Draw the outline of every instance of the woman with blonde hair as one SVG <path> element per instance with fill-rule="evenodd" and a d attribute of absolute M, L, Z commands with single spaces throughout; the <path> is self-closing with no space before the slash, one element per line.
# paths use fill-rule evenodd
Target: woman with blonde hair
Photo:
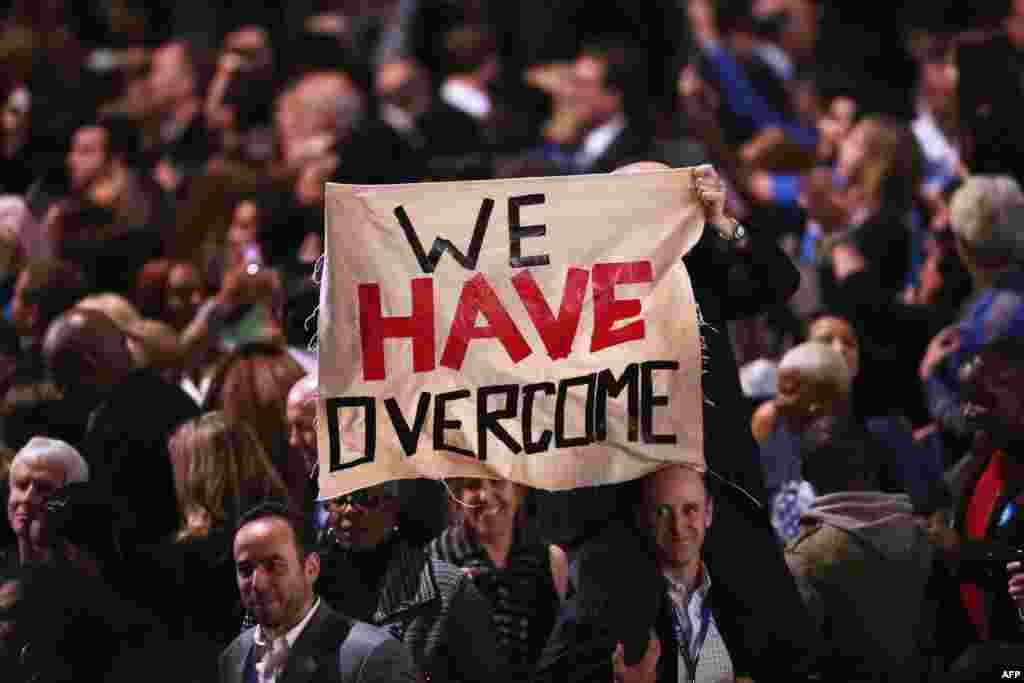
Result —
<path fill-rule="evenodd" d="M 529 680 L 551 631 L 568 586 L 568 559 L 561 547 L 544 542 L 530 516 L 530 488 L 512 481 L 469 478 L 449 479 L 452 497 L 450 526 L 426 547 L 431 557 L 461 568 L 492 606 L 492 625 L 498 638 L 498 654 L 508 666 L 510 680 Z"/>
<path fill-rule="evenodd" d="M 218 411 L 203 414 L 181 425 L 169 440 L 169 451 L 174 473 L 174 483 L 181 519 L 180 528 L 171 540 L 156 548 L 137 549 L 134 575 L 146 578 L 136 581 L 137 601 L 150 607 L 170 629 L 172 640 L 196 654 L 190 680 L 217 681 L 216 657 L 238 634 L 243 624 L 244 613 L 237 587 L 231 540 L 236 518 L 264 498 L 288 500 L 288 492 L 252 428 Z"/>
<path fill-rule="evenodd" d="M 840 143 L 835 170 L 825 192 L 826 199 L 816 202 L 810 194 L 806 197 L 809 216 L 821 223 L 826 236 L 819 273 L 823 305 L 829 308 L 837 307 L 837 286 L 830 259 L 831 249 L 840 244 L 847 244 L 859 253 L 886 295 L 895 295 L 904 289 L 912 261 L 912 240 L 916 201 L 922 177 L 922 158 L 920 149 L 908 125 L 889 116 L 871 115 L 860 120 Z M 827 205 L 830 210 L 822 211 L 820 205 Z"/>
<path fill-rule="evenodd" d="M 170 451 L 175 477 L 175 489 L 183 521 L 176 538 L 180 542 L 207 537 L 217 530 L 230 531 L 235 519 L 254 503 L 266 498 L 288 499 L 288 490 L 271 462 L 255 431 L 244 422 L 231 419 L 220 410 L 204 414 L 182 425 L 170 440 Z"/>

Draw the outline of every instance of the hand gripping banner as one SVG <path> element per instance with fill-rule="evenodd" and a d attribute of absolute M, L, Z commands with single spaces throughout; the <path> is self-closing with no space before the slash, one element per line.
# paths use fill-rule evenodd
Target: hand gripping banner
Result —
<path fill-rule="evenodd" d="M 327 499 L 392 479 L 456 477 L 505 478 L 548 491 L 631 480 L 671 461 L 703 467 L 702 434 L 701 345 L 696 304 L 682 256 L 697 243 L 703 228 L 703 212 L 691 188 L 691 168 L 658 172 L 381 186 L 326 185 L 326 259 L 322 271 L 319 322 L 319 420 L 320 498 Z"/>

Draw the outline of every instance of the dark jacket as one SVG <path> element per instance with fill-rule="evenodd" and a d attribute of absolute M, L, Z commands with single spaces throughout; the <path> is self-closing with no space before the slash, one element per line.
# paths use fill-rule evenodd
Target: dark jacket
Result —
<path fill-rule="evenodd" d="M 705 562 L 715 583 L 716 603 L 723 616 L 718 622 L 724 639 L 730 644 L 736 669 L 749 672 L 755 679 L 789 678 L 813 658 L 817 635 L 787 567 L 770 522 L 768 509 L 756 503 L 766 501 L 765 486 L 757 446 L 750 430 L 750 409 L 744 400 L 727 325 L 730 321 L 751 316 L 785 302 L 799 287 L 800 273 L 773 240 L 753 227 L 745 250 L 722 240 L 714 229 L 706 229 L 696 247 L 684 257 L 703 322 L 701 332 L 705 347 L 705 372 L 702 378 L 704 397 L 704 450 L 707 466 L 719 476 L 708 477 L 715 494 L 715 518 L 705 542 Z M 717 486 L 720 477 L 733 484 Z"/>
<path fill-rule="evenodd" d="M 232 555 L 232 535 L 230 529 L 222 528 L 211 532 L 208 536 L 181 542 L 166 542 L 162 545 L 124 549 L 129 575 L 147 578 L 143 581 L 127 581 L 125 590 L 137 603 L 145 605 L 159 616 L 171 641 L 194 654 L 190 659 L 192 680 L 216 681 L 216 657 L 240 632 L 244 617 L 237 585 L 237 577 Z"/>
<path fill-rule="evenodd" d="M 122 547 L 159 542 L 175 531 L 179 521 L 172 469 L 167 448 L 168 438 L 181 423 L 198 415 L 200 409 L 182 389 L 166 382 L 150 370 L 140 370 L 131 374 L 110 392 L 92 413 L 82 449 L 90 468 L 90 479 L 108 492 L 119 509 L 121 527 L 119 537 Z"/>
<path fill-rule="evenodd" d="M 652 549 L 644 544 L 641 533 L 627 524 L 615 524 L 599 537 L 587 543 L 571 570 L 571 595 L 563 605 L 554 629 L 537 666 L 534 683 L 602 683 L 613 680 L 612 656 L 617 644 L 622 642 L 627 666 L 639 660 L 648 645 L 648 634 L 652 628 L 661 642 L 661 655 L 658 662 L 657 683 L 676 683 L 680 678 L 678 663 L 679 646 L 673 625 L 672 606 L 667 583 L 658 570 Z M 713 587 L 708 599 L 716 626 L 727 619 Z M 733 657 L 734 669 L 739 676 L 742 671 Z M 723 633 L 727 650 L 733 650 Z M 629 563 L 622 562 L 621 557 L 630 557 Z"/>
<path fill-rule="evenodd" d="M 1024 515 L 1019 511 L 1024 505 L 1024 481 L 1009 482 L 1009 487 L 997 500 L 989 519 L 984 539 L 980 541 L 967 541 L 965 535 L 966 518 L 969 505 L 977 484 L 991 461 L 992 454 L 979 453 L 966 455 L 947 473 L 947 480 L 952 494 L 953 528 L 958 531 L 961 541 L 960 560 L 957 566 L 956 579 L 974 582 L 984 590 L 984 609 L 988 622 L 991 639 L 1021 642 L 1024 638 L 1021 621 L 1007 591 L 1007 576 L 1004 570 L 1005 562 L 998 559 L 1004 551 L 1014 548 L 1024 548 Z"/>
<path fill-rule="evenodd" d="M 333 611 L 322 602 L 304 630 L 292 646 L 285 667 L 277 679 L 278 683 L 304 683 L 312 681 L 328 681 L 340 683 L 410 683 L 416 679 L 415 668 L 407 648 L 384 631 L 350 619 Z M 247 666 L 255 665 L 251 661 L 254 643 L 255 626 L 240 635 L 221 654 L 219 665 L 221 683 L 245 683 Z M 354 637 L 359 638 L 349 645 L 348 640 Z"/>
<path fill-rule="evenodd" d="M 462 681 L 500 681 L 505 671 L 499 658 L 488 604 L 465 574 L 450 564 L 429 558 L 423 550 L 405 541 L 400 540 L 391 546 L 390 558 L 378 591 L 376 605 L 368 618 L 369 622 L 389 632 L 407 646 L 421 671 L 435 683 Z M 335 548 L 322 553 L 322 568 L 320 577 L 321 595 L 332 607 L 351 614 L 345 599 L 352 594 L 355 581 L 345 581 L 348 561 L 348 552 Z"/>

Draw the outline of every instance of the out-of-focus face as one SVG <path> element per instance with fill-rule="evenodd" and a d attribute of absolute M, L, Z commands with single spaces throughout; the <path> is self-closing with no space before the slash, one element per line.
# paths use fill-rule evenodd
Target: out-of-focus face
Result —
<path fill-rule="evenodd" d="M 850 179 L 860 170 L 868 154 L 868 145 L 869 127 L 862 122 L 854 126 L 850 131 L 841 141 L 839 145 L 836 166 L 837 171 L 845 178 Z"/>
<path fill-rule="evenodd" d="M 6 139 L 11 140 L 24 135 L 28 128 L 31 101 L 28 91 L 20 87 L 13 90 L 8 96 L 0 113 L 0 129 Z"/>
<path fill-rule="evenodd" d="M 66 160 L 67 169 L 72 189 L 76 192 L 81 192 L 85 190 L 102 177 L 107 168 L 108 156 L 108 146 L 107 131 L 103 128 L 96 126 L 86 126 L 77 130 L 72 139 L 71 147 Z"/>
<path fill-rule="evenodd" d="M 1004 448 L 1024 441 L 1024 394 L 1019 390 L 1024 383 L 1024 366 L 1011 361 L 999 354 L 987 351 L 983 351 L 961 369 L 961 380 L 964 387 L 966 400 L 964 411 L 975 427 L 986 432 L 997 446 Z"/>
<path fill-rule="evenodd" d="M 607 88 L 605 81 L 607 65 L 604 60 L 592 55 L 583 54 L 577 59 L 572 66 L 570 91 L 577 114 L 583 124 L 598 126 L 610 119 L 619 111 L 621 98 Z"/>
<path fill-rule="evenodd" d="M 9 523 L 16 536 L 23 540 L 38 541 L 45 527 L 45 502 L 65 484 L 66 474 L 62 466 L 43 460 L 30 463 L 19 462 L 10 472 L 10 490 L 7 510 Z"/>
<path fill-rule="evenodd" d="M 151 106 L 160 111 L 164 111 L 191 94 L 192 85 L 187 62 L 187 53 L 182 45 L 172 42 L 153 51 L 147 85 Z"/>
<path fill-rule="evenodd" d="M 526 487 L 511 481 L 466 478 L 452 480 L 450 484 L 453 492 L 464 504 L 460 509 L 466 523 L 471 528 L 482 538 L 487 538 L 512 531 L 515 527 L 518 513 L 521 508 L 527 492 Z"/>
<path fill-rule="evenodd" d="M 398 498 L 384 485 L 379 485 L 334 499 L 326 504 L 328 515 L 328 523 L 335 540 L 343 547 L 358 551 L 372 550 L 390 537 L 397 522 L 400 503 Z"/>
<path fill-rule="evenodd" d="M 259 209 L 254 202 L 246 200 L 239 203 L 235 208 L 228 234 L 228 240 L 233 265 L 238 265 L 245 261 L 245 248 L 256 243 L 258 236 L 260 217 Z"/>
<path fill-rule="evenodd" d="M 834 185 L 831 169 L 826 168 L 816 168 L 808 174 L 799 198 L 799 203 L 806 211 L 809 219 L 817 221 L 826 231 L 842 228 L 847 221 L 850 213 L 841 190 Z"/>
<path fill-rule="evenodd" d="M 305 559 L 301 558 L 293 531 L 286 521 L 273 517 L 264 517 L 251 522 L 240 529 L 236 535 L 233 547 L 237 580 L 243 604 L 249 609 L 259 624 L 276 635 L 281 635 L 301 620 L 305 610 L 313 603 L 313 585 L 319 573 L 319 559 L 315 552 L 308 554 Z"/>
<path fill-rule="evenodd" d="M 251 201 L 242 201 L 236 206 L 229 232 L 229 239 L 234 243 L 244 244 L 256 241 L 259 225 L 259 208 Z"/>
<path fill-rule="evenodd" d="M 18 655 L 21 648 L 22 634 L 19 633 L 18 614 L 18 609 L 23 599 L 23 594 L 21 582 L 12 580 L 0 585 L 0 662 L 9 661 Z"/>
<path fill-rule="evenodd" d="M 931 59 L 921 64 L 921 86 L 923 91 L 933 102 L 950 104 L 956 95 L 959 73 L 952 51 L 940 59 Z"/>
<path fill-rule="evenodd" d="M 204 291 L 198 270 L 194 266 L 187 264 L 176 264 L 168 274 L 167 297 L 166 306 L 171 318 L 167 322 L 178 330 L 184 329 L 193 319 L 204 300 Z"/>
<path fill-rule="evenodd" d="M 829 160 L 836 151 L 840 143 L 849 132 L 852 127 L 857 108 L 856 104 L 851 98 L 840 96 L 834 98 L 823 116 L 819 119 L 818 126 L 820 136 L 818 156 L 825 160 Z"/>
<path fill-rule="evenodd" d="M 31 337 L 35 331 L 37 314 L 35 306 L 26 301 L 26 295 L 29 285 L 29 277 L 27 271 L 23 270 L 16 279 L 12 297 L 10 314 L 12 322 L 20 337 Z"/>
<path fill-rule="evenodd" d="M 809 340 L 819 341 L 830 346 L 841 354 L 846 361 L 851 377 L 856 377 L 859 371 L 859 342 L 851 325 L 844 319 L 825 315 L 814 322 L 809 331 Z"/>
<path fill-rule="evenodd" d="M 712 522 L 713 507 L 700 474 L 688 467 L 669 467 L 652 474 L 645 484 L 645 489 L 639 513 L 644 527 L 653 529 L 660 566 L 674 570 L 681 570 L 699 561 L 707 530 Z"/>
<path fill-rule="evenodd" d="M 289 441 L 290 448 L 301 454 L 306 465 L 307 473 L 311 475 L 317 463 L 318 456 L 317 447 L 316 416 L 316 403 L 307 392 L 293 390 L 288 397 L 286 407 L 286 419 L 288 427 Z"/>

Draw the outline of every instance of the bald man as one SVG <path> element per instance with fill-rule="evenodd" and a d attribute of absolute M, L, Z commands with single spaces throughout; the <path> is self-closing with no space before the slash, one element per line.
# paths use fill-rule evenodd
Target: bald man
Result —
<path fill-rule="evenodd" d="M 735 663 L 727 637 L 741 638 L 738 632 L 723 634 L 718 625 L 731 617 L 722 613 L 723 601 L 711 599 L 715 579 L 704 560 L 704 543 L 715 516 L 715 504 L 701 472 L 689 466 L 671 465 L 653 473 L 626 488 L 633 505 L 631 524 L 612 542 L 590 542 L 581 550 L 573 573 L 576 591 L 563 608 L 556 627 L 538 666 L 537 683 L 603 680 L 673 683 L 683 680 L 707 683 L 738 680 L 736 675 L 746 673 L 743 663 Z M 629 564 L 620 560 L 628 555 Z"/>
<path fill-rule="evenodd" d="M 99 311 L 73 309 L 54 320 L 47 330 L 43 343 L 43 356 L 57 384 L 63 389 L 78 396 L 91 395 L 92 399 L 97 399 L 111 390 L 133 371 L 134 365 L 125 335 L 113 320 Z"/>
<path fill-rule="evenodd" d="M 157 541 L 176 530 L 178 519 L 172 473 L 167 448 L 167 439 L 178 424 L 199 414 L 198 406 L 182 389 L 164 380 L 152 370 L 135 368 L 124 332 L 108 317 L 97 311 L 72 309 L 54 320 L 43 339 L 44 358 L 54 378 L 70 401 L 80 408 L 85 435 L 80 449 L 89 464 L 93 480 L 108 494 L 118 507 L 120 528 L 118 533 L 122 548 Z"/>
<path fill-rule="evenodd" d="M 827 425 L 828 431 L 845 433 L 872 444 L 883 464 L 882 491 L 893 492 L 922 489 L 921 500 L 927 500 L 931 484 L 919 470 L 922 454 L 909 437 L 909 432 L 899 421 L 881 420 L 860 421 L 853 415 L 851 397 L 852 380 L 845 360 L 840 352 L 822 342 L 809 341 L 792 348 L 780 361 L 775 407 L 779 417 L 774 428 L 761 442 L 761 458 L 771 502 L 772 523 L 780 539 L 788 543 L 798 535 L 800 518 L 814 499 L 816 491 L 801 475 L 801 453 L 808 439 L 813 439 L 812 426 Z M 901 428 L 905 434 L 897 433 Z"/>
<path fill-rule="evenodd" d="M 305 75 L 293 83 L 278 99 L 276 104 L 275 123 L 280 141 L 281 162 L 287 170 L 299 172 L 306 163 L 315 162 L 330 154 L 340 154 L 340 163 L 332 178 L 337 182 L 374 183 L 413 182 L 422 176 L 423 160 L 396 131 L 377 117 L 367 116 L 367 94 L 356 80 L 343 71 L 317 71 Z"/>

